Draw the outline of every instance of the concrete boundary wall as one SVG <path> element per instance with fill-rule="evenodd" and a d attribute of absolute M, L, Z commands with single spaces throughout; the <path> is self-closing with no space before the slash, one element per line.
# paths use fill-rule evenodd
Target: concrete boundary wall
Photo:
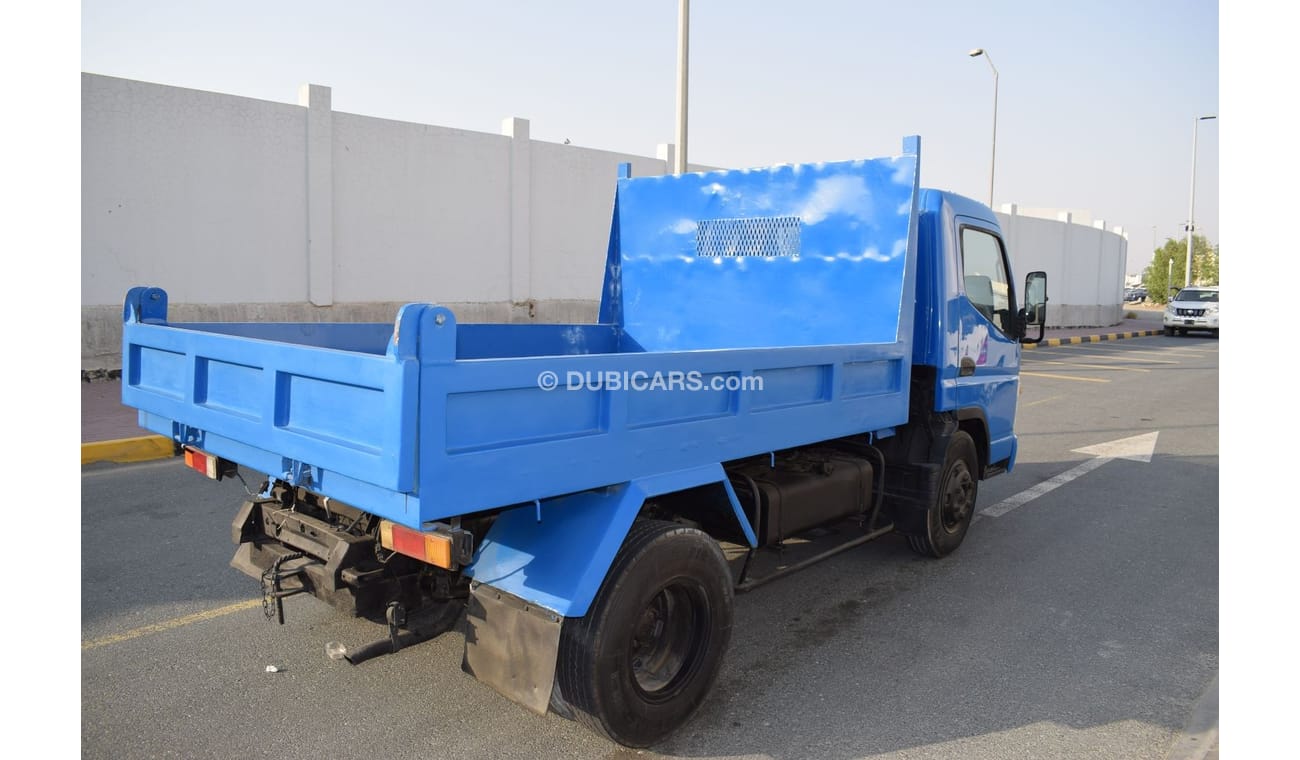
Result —
<path fill-rule="evenodd" d="M 1123 295 L 1128 240 L 1121 226 L 1107 231 L 1104 220 L 1097 220 L 1089 226 L 1074 223 L 1072 213 L 1062 212 L 1056 220 L 1021 215 L 1016 204 L 1005 204 L 997 214 L 1022 291 L 1024 275 L 1031 271 L 1040 270 L 1048 273 L 1048 327 L 1106 327 L 1122 322 L 1124 312 Z"/>
<path fill-rule="evenodd" d="M 391 321 L 404 302 L 436 302 L 450 306 L 464 322 L 591 322 L 596 318 L 618 163 L 631 162 L 634 176 L 665 174 L 673 166 L 674 146 L 658 145 L 655 158 L 532 140 L 527 119 L 506 118 L 499 135 L 334 112 L 330 87 L 303 84 L 295 105 L 82 73 L 82 362 L 84 370 L 120 368 L 121 302 L 130 286 L 151 285 L 167 289 L 175 321 Z M 1122 316 L 1123 237 L 1086 227 L 1018 216 L 1013 209 L 1002 218 L 1018 273 L 1041 268 L 1050 272 L 1052 325 L 1110 325 Z"/>
<path fill-rule="evenodd" d="M 82 361 L 84 370 L 120 367 L 121 300 L 132 285 L 155 285 L 168 290 L 174 320 L 391 321 L 404 302 L 437 302 L 453 307 L 463 321 L 591 322 L 596 318 L 618 163 L 631 162 L 635 176 L 663 174 L 671 167 L 672 146 L 660 145 L 654 158 L 531 140 L 527 119 L 505 118 L 500 135 L 334 112 L 330 87 L 303 84 L 293 105 L 82 73 Z"/>

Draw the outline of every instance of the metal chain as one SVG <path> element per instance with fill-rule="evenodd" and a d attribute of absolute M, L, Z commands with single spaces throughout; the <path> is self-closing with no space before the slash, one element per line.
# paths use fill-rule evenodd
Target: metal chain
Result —
<path fill-rule="evenodd" d="M 276 559 L 270 568 L 264 571 L 261 577 L 262 606 L 265 617 L 269 620 L 281 617 L 282 606 L 282 600 L 275 595 L 279 590 L 278 576 L 281 566 L 286 562 L 307 557 L 302 551 L 281 556 Z"/>

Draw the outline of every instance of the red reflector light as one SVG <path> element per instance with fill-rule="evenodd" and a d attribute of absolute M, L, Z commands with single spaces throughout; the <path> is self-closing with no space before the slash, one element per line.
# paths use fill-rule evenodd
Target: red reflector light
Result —
<path fill-rule="evenodd" d="M 211 479 L 218 480 L 225 476 L 234 474 L 238 468 L 236 464 L 191 447 L 184 447 L 184 459 L 186 466 L 202 474 Z"/>
<path fill-rule="evenodd" d="M 442 568 L 453 569 L 452 542 L 450 537 L 434 532 L 421 532 L 384 520 L 380 524 L 380 543 L 384 548 Z"/>
<path fill-rule="evenodd" d="M 392 550 L 415 558 L 423 560 L 425 553 L 425 543 L 424 538 L 420 533 L 395 525 L 392 537 L 393 543 Z"/>

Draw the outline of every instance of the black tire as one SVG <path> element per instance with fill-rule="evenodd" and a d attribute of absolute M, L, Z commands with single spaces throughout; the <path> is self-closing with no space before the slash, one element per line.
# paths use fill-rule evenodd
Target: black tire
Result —
<path fill-rule="evenodd" d="M 926 528 L 923 534 L 907 536 L 912 549 L 922 555 L 939 558 L 950 554 L 960 546 L 973 519 L 978 491 L 978 455 L 973 439 L 965 431 L 958 431 L 950 438 L 937 491 L 926 514 Z"/>
<path fill-rule="evenodd" d="M 586 617 L 565 619 L 561 633 L 556 680 L 559 701 L 578 722 L 620 744 L 643 748 L 662 740 L 688 720 L 703 703 L 717 677 L 730 636 L 733 617 L 732 575 L 718 544 L 705 533 L 670 522 L 637 520 L 619 551 Z"/>
<path fill-rule="evenodd" d="M 1174 336 L 1175 332 L 1175 328 L 1167 326 L 1163 328 L 1165 336 L 1170 337 Z"/>
<path fill-rule="evenodd" d="M 1181 337 L 1186 336 L 1188 331 L 1184 328 L 1177 328 L 1177 334 Z"/>

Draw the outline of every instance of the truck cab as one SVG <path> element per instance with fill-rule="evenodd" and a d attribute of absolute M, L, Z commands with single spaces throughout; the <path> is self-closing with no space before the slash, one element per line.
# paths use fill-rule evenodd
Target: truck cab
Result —
<path fill-rule="evenodd" d="M 1025 301 L 1011 275 L 1011 263 L 1001 229 L 993 212 L 981 203 L 949 192 L 926 189 L 921 191 L 921 269 L 917 294 L 918 324 L 925 325 L 926 340 L 915 341 L 914 364 L 935 368 L 934 412 L 953 412 L 968 426 L 980 449 L 983 466 L 1006 472 L 1014 466 L 1016 447 L 1014 424 L 1019 387 L 1021 344 L 1036 340 L 1026 337 L 1026 316 L 1020 312 Z M 1041 283 L 1040 276 L 1032 276 L 1028 283 Z"/>

